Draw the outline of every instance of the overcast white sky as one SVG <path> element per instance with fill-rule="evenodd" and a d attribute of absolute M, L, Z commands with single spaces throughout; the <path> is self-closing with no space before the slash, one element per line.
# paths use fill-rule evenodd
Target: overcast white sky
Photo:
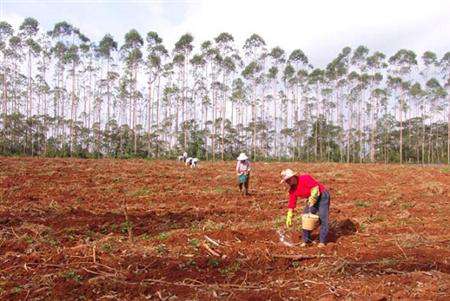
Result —
<path fill-rule="evenodd" d="M 420 55 L 426 50 L 433 50 L 441 57 L 445 52 L 450 51 L 450 1 L 440 0 L 376 0 L 299 0 L 295 1 L 281 0 L 272 1 L 250 0 L 191 0 L 187 1 L 109 0 L 88 1 L 80 0 L 0 0 L 0 18 L 18 26 L 24 18 L 30 16 L 36 18 L 45 30 L 49 30 L 58 21 L 65 20 L 78 27 L 93 40 L 97 41 L 106 33 L 111 33 L 117 40 L 121 41 L 125 33 L 132 28 L 136 28 L 143 36 L 149 31 L 157 31 L 163 38 L 170 49 L 179 36 L 187 32 L 192 34 L 197 45 L 205 40 L 213 38 L 223 31 L 231 33 L 240 47 L 246 38 L 253 33 L 259 33 L 265 40 L 269 47 L 280 46 L 288 51 L 299 48 L 305 52 L 315 66 L 323 67 L 345 46 L 357 47 L 364 44 L 372 51 L 378 50 L 384 52 L 389 56 L 402 47 L 414 50 Z"/>

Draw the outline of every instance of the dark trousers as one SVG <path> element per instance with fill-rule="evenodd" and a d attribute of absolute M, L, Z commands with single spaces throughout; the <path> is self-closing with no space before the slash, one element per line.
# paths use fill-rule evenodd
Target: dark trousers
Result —
<path fill-rule="evenodd" d="M 329 229 L 329 213 L 330 199 L 330 195 L 328 191 L 324 191 L 319 197 L 318 201 L 314 206 L 310 207 L 306 205 L 302 213 L 311 213 L 319 215 L 320 225 L 320 230 L 319 239 L 321 243 L 326 243 Z M 303 242 L 311 242 L 311 231 L 307 230 L 303 230 Z"/>

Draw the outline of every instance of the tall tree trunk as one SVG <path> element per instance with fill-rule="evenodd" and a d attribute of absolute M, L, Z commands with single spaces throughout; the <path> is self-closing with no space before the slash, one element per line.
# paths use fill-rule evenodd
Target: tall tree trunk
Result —
<path fill-rule="evenodd" d="M 159 139 L 160 119 L 159 117 L 160 111 L 160 75 L 158 75 L 157 91 L 156 100 L 156 120 L 157 128 L 156 126 L 157 138 L 158 136 L 157 140 Z M 156 141 L 156 158 L 160 157 L 159 156 L 159 142 L 160 141 Z"/>
<path fill-rule="evenodd" d="M 273 97 L 274 115 L 273 119 L 274 125 L 274 156 L 276 157 L 278 156 L 277 141 L 278 136 L 277 129 L 277 111 L 276 92 L 276 80 L 273 81 L 272 93 Z"/>
<path fill-rule="evenodd" d="M 403 95 L 400 100 L 400 107 L 399 111 L 400 115 L 400 150 L 399 148 L 400 156 L 400 164 L 403 164 L 403 121 L 402 117 L 403 113 Z"/>
<path fill-rule="evenodd" d="M 449 164 L 450 166 L 450 89 L 448 89 L 448 114 L 447 119 L 448 117 L 447 126 L 447 164 Z"/>
<path fill-rule="evenodd" d="M 350 104 L 349 116 L 348 119 L 349 117 L 347 140 L 347 163 L 350 163 L 350 151 L 351 145 L 350 147 L 351 140 L 352 122 L 352 104 Z"/>
<path fill-rule="evenodd" d="M 137 131 L 136 124 L 137 116 L 136 112 L 137 106 L 137 81 L 137 64 L 134 69 L 134 79 L 133 86 L 134 84 L 133 93 L 133 121 L 134 141 L 134 153 L 136 156 L 137 152 Z"/>
<path fill-rule="evenodd" d="M 152 86 L 151 88 L 152 82 L 150 77 L 148 84 L 148 94 L 149 92 L 148 101 L 148 110 L 147 114 L 148 114 L 147 118 L 148 128 L 148 147 L 147 151 L 148 151 L 147 157 L 150 158 L 151 148 L 151 133 L 152 113 Z"/>

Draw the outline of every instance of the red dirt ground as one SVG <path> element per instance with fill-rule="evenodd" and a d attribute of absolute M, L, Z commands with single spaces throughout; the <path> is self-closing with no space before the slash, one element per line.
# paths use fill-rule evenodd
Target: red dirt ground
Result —
<path fill-rule="evenodd" d="M 196 171 L 173 161 L 0 158 L 0 299 L 104 300 L 108 299 L 151 300 L 333 300 L 338 299 L 361 300 L 421 299 L 450 300 L 450 171 L 448 167 L 421 167 L 417 166 L 274 163 L 254 163 L 249 197 L 241 196 L 237 190 L 233 163 L 203 163 Z M 332 225 L 329 244 L 323 249 L 284 246 L 280 241 L 276 230 L 283 228 L 287 202 L 286 187 L 279 184 L 279 172 L 286 167 L 309 173 L 329 187 L 332 196 L 330 213 Z M 286 232 L 294 244 L 299 242 L 300 213 L 296 211 L 294 229 Z M 314 258 L 293 259 L 276 257 L 287 254 L 309 256 Z M 205 235 L 219 244 L 207 242 Z"/>

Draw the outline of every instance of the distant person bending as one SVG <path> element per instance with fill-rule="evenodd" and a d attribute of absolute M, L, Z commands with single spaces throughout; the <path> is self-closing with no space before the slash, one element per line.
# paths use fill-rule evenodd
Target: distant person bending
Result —
<path fill-rule="evenodd" d="M 193 158 L 191 161 L 191 168 L 196 168 L 198 166 L 199 160 L 198 158 Z"/>
<path fill-rule="evenodd" d="M 242 193 L 246 195 L 248 195 L 250 172 L 251 171 L 250 164 L 249 160 L 245 153 L 241 153 L 238 157 L 237 160 L 236 171 L 238 176 L 238 180 L 239 188 Z"/>
<path fill-rule="evenodd" d="M 308 174 L 298 175 L 290 169 L 286 169 L 281 172 L 282 180 L 280 183 L 287 183 L 289 187 L 289 197 L 288 210 L 286 218 L 286 226 L 291 227 L 292 223 L 293 210 L 295 210 L 297 198 L 301 198 L 308 199 L 307 205 L 306 205 L 302 213 L 311 213 L 319 215 L 320 225 L 319 243 L 318 247 L 324 247 L 326 242 L 329 229 L 329 215 L 330 195 L 325 186 Z M 302 246 L 306 246 L 312 242 L 311 237 L 311 231 L 307 230 L 303 230 L 303 241 Z"/>

